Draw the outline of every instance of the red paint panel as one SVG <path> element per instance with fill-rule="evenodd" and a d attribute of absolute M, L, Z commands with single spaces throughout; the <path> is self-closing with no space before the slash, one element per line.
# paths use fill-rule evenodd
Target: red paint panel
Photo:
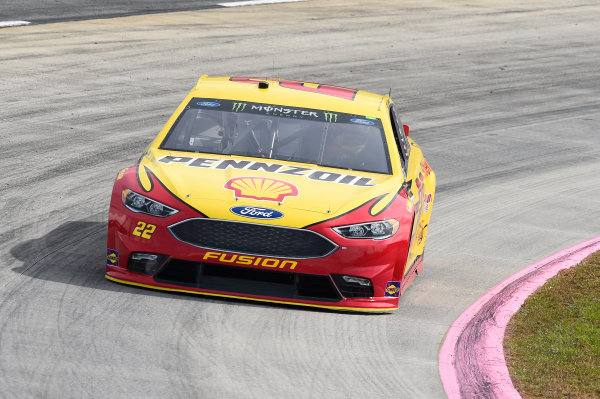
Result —
<path fill-rule="evenodd" d="M 316 88 L 304 86 L 304 82 L 290 81 L 280 81 L 280 85 L 287 88 L 316 93 L 333 96 L 350 100 L 353 100 L 357 92 L 357 90 L 334 86 L 326 85 L 320 85 Z"/>
<path fill-rule="evenodd" d="M 333 96 L 350 100 L 353 100 L 358 90 L 328 85 L 319 85 L 317 88 L 305 86 L 305 82 L 285 80 L 279 81 L 280 86 L 287 88 L 298 90 Z M 249 77 L 231 77 L 230 81 L 242 83 L 257 84 L 261 81 L 267 80 L 265 78 Z"/>

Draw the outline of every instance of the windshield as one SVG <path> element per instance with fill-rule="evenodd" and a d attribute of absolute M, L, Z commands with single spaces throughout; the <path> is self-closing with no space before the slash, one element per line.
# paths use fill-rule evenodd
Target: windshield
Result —
<path fill-rule="evenodd" d="M 160 149 L 181 151 L 244 156 L 299 162 L 344 169 L 390 174 L 391 172 L 388 152 L 381 121 L 371 117 L 311 109 L 217 99 L 204 99 L 194 98 L 179 116 L 161 145 Z"/>

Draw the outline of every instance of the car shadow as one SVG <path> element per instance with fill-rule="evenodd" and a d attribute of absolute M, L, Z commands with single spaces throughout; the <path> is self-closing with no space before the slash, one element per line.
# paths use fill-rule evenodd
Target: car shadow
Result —
<path fill-rule="evenodd" d="M 23 263 L 19 266 L 11 268 L 13 272 L 33 278 L 73 285 L 96 288 L 111 291 L 121 291 L 104 278 L 104 270 L 106 250 L 107 223 L 87 221 L 69 221 L 55 228 L 41 237 L 21 242 L 14 246 L 10 250 L 11 255 Z"/>
<path fill-rule="evenodd" d="M 105 279 L 107 223 L 90 221 L 71 221 L 62 224 L 41 237 L 21 242 L 10 249 L 11 255 L 22 262 L 22 265 L 12 268 L 13 272 L 33 278 L 107 291 L 149 296 L 166 296 L 188 301 L 196 301 L 200 303 L 219 303 L 238 306 L 246 306 L 270 308 L 285 308 L 302 311 L 338 313 L 367 314 L 360 312 L 349 312 L 336 310 L 254 301 L 250 301 L 232 298 L 219 298 L 195 294 L 168 292 L 116 283 Z"/>

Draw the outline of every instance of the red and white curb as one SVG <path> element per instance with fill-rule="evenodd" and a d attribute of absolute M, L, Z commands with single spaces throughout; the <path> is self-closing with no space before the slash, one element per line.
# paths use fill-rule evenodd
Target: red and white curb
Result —
<path fill-rule="evenodd" d="M 594 238 L 561 251 L 549 257 L 530 265 L 497 285 L 479 299 L 458 317 L 449 329 L 439 354 L 439 371 L 445 391 L 449 399 L 485 398 L 490 399 L 497 398 L 520 399 L 520 395 L 513 386 L 504 358 L 503 347 L 503 339 L 506 327 L 511 317 L 521 307 L 525 299 L 561 270 L 574 266 L 593 253 L 600 250 L 600 236 Z"/>

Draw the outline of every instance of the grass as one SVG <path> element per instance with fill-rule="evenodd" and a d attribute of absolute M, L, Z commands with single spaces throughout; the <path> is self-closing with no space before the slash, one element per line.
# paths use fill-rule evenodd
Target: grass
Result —
<path fill-rule="evenodd" d="M 600 253 L 596 253 L 575 267 L 561 271 L 530 297 L 513 317 L 508 325 L 504 341 L 504 349 L 508 368 L 515 386 L 524 399 L 539 398 L 600 398 Z"/>

